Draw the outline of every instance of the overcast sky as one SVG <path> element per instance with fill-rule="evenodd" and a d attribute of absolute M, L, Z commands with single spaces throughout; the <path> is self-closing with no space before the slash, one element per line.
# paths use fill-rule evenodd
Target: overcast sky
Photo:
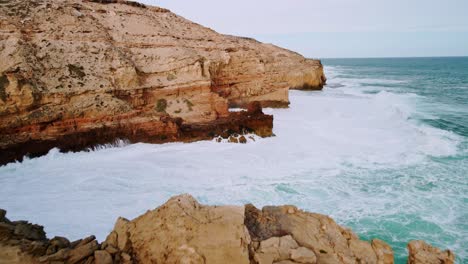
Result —
<path fill-rule="evenodd" d="M 262 41 L 277 44 L 300 52 L 309 57 L 372 57 L 427 56 L 447 56 L 468 55 L 468 0 L 298 0 L 234 0 L 230 1 L 210 0 L 138 0 L 144 3 L 164 7 L 186 18 L 211 28 L 221 33 L 253 37 Z"/>

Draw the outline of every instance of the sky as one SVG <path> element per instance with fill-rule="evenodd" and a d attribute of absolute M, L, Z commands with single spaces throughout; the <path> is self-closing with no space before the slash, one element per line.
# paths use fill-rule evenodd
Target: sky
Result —
<path fill-rule="evenodd" d="M 165 7 L 177 14 L 222 33 L 250 37 L 297 51 L 308 57 L 319 58 L 348 57 L 403 57 L 436 56 L 468 56 L 468 0 L 300 0 L 238 0 L 232 1 L 210 0 L 138 0 L 143 3 Z"/>

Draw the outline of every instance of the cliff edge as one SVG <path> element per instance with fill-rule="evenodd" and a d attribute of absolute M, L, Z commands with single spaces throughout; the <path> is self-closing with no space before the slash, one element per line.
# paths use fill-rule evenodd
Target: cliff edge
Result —
<path fill-rule="evenodd" d="M 272 117 L 259 112 L 255 114 L 229 112 L 228 107 L 245 107 L 250 103 L 258 101 L 263 106 L 283 107 L 288 105 L 288 89 L 320 89 L 326 81 L 320 61 L 307 59 L 296 53 L 268 44 L 264 44 L 248 38 L 223 35 L 185 19 L 165 9 L 127 1 L 107 0 L 12 0 L 0 2 L 0 164 L 5 164 L 28 154 L 35 156 L 44 154 L 54 146 L 64 150 L 79 150 L 97 144 L 110 143 L 117 139 L 127 139 L 132 142 L 148 142 L 189 141 L 210 138 L 217 134 L 250 132 L 269 137 L 273 126 Z"/>
<path fill-rule="evenodd" d="M 181 195 L 172 198 L 163 205 L 142 215 L 131 221 L 123 218 L 118 219 L 114 228 L 103 243 L 99 245 L 94 236 L 72 242 L 62 237 L 46 238 L 43 227 L 23 221 L 12 222 L 5 217 L 6 211 L 0 210 L 0 263 L 18 264 L 61 263 L 73 264 L 152 263 L 194 263 L 285 264 L 342 264 L 347 263 L 394 264 L 393 249 L 383 241 L 376 239 L 369 242 L 361 240 L 350 230 L 336 224 L 334 220 L 324 215 L 305 212 L 293 206 L 267 206 L 260 210 L 251 205 L 239 206 L 210 206 L 202 205 L 189 195 Z M 408 244 L 409 252 L 408 264 L 454 264 L 455 255 L 449 250 L 442 251 L 422 241 L 413 241 Z"/>

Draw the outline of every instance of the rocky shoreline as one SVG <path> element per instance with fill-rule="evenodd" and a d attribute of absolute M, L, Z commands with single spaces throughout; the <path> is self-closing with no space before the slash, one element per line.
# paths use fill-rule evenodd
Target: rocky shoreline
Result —
<path fill-rule="evenodd" d="M 104 242 L 100 243 L 92 236 L 72 242 L 63 237 L 47 238 L 42 226 L 31 224 L 25 221 L 10 221 L 6 216 L 6 211 L 0 209 L 0 263 L 18 264 L 61 263 L 79 264 L 146 263 L 211 263 L 284 264 L 307 263 L 311 264 L 338 263 L 368 263 L 389 264 L 394 263 L 393 251 L 390 246 L 381 240 L 363 241 L 349 229 L 340 226 L 327 216 L 303 211 L 294 206 L 267 206 L 259 210 L 252 205 L 238 206 L 210 206 L 202 205 L 189 195 L 181 195 L 172 198 L 163 205 L 130 221 L 123 218 L 118 219 L 114 228 Z M 442 251 L 422 241 L 411 241 L 408 245 L 409 254 L 408 264 L 450 264 L 455 262 L 455 254 L 449 250 Z"/>
<path fill-rule="evenodd" d="M 126 139 L 132 142 L 160 143 L 164 142 L 201 140 L 228 133 L 242 133 L 245 129 L 261 136 L 270 136 L 273 124 L 272 117 L 259 112 L 255 114 L 229 112 L 229 107 L 246 107 L 253 102 L 259 102 L 261 106 L 288 107 L 288 89 L 321 89 L 326 81 L 321 62 L 305 58 L 294 52 L 247 38 L 224 35 L 187 20 L 165 9 L 126 1 L 108 0 L 26 0 L 0 1 L 0 132 L 0 165 L 20 159 L 25 155 L 40 156 L 56 146 L 63 151 L 78 151 L 97 144 L 113 143 L 116 139 Z"/>

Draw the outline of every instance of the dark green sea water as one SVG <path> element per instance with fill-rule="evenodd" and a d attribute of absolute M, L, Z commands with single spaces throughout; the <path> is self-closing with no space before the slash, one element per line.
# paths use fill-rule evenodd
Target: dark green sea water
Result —
<path fill-rule="evenodd" d="M 446 136 L 456 141 L 456 151 L 446 155 L 427 155 L 423 161 L 406 166 L 367 171 L 356 171 L 357 174 L 372 173 L 374 188 L 367 185 L 362 188 L 367 188 L 370 196 L 375 195 L 377 200 L 383 197 L 376 192 L 383 189 L 376 187 L 383 186 L 394 190 L 386 192 L 388 199 L 411 199 L 403 205 L 398 202 L 388 203 L 390 214 L 378 218 L 365 218 L 345 221 L 366 239 L 378 237 L 390 242 L 396 251 L 398 263 L 405 263 L 405 240 L 423 239 L 437 246 L 448 247 L 456 251 L 458 263 L 468 263 L 468 57 L 455 57 L 451 58 L 396 58 L 374 59 L 327 59 L 321 60 L 329 72 L 329 86 L 362 94 L 386 95 L 392 101 L 395 94 L 410 108 L 404 113 L 411 122 L 427 127 L 446 131 Z M 434 142 L 434 148 L 430 152 L 437 154 L 441 147 Z M 390 208 L 394 205 L 399 208 Z"/>

